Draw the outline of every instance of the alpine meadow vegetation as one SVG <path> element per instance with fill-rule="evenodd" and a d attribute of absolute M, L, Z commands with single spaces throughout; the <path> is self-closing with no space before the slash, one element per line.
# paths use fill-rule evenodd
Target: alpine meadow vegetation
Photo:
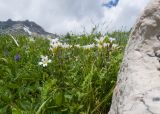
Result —
<path fill-rule="evenodd" d="M 33 37 L 23 36 L 14 36 L 3 34 L 0 35 L 0 114 L 107 114 L 110 108 L 113 90 L 115 86 L 118 73 L 123 56 L 124 50 L 127 43 L 129 32 L 123 32 L 119 32 L 107 33 L 105 36 L 100 33 L 94 33 L 78 35 L 71 34 L 67 34 L 54 39 L 48 38 Z"/>

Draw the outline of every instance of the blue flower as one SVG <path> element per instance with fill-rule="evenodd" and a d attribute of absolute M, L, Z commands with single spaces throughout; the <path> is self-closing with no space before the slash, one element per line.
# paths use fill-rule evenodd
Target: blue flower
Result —
<path fill-rule="evenodd" d="M 117 6 L 117 5 L 119 1 L 120 0 L 112 0 L 104 4 L 102 5 L 109 8 L 111 8 Z"/>
<path fill-rule="evenodd" d="M 14 56 L 14 60 L 17 61 L 19 61 L 21 57 L 19 56 L 21 55 L 17 54 Z"/>

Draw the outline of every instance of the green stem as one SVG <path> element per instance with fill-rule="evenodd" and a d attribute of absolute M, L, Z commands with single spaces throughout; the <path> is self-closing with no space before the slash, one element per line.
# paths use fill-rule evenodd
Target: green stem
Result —
<path fill-rule="evenodd" d="M 92 111 L 91 114 L 92 114 L 97 110 L 98 110 L 99 107 L 105 102 L 109 99 L 112 94 L 115 87 L 115 84 L 111 89 L 107 95 L 104 99 L 104 100 L 99 103 Z"/>

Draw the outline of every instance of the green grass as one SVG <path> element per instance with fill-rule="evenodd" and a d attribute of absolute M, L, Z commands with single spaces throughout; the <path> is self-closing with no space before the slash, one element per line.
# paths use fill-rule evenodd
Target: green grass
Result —
<path fill-rule="evenodd" d="M 92 34 L 94 33 L 88 35 L 84 34 L 79 36 L 73 35 L 68 34 L 60 37 L 60 40 L 63 44 L 65 42 L 73 46 L 70 48 L 62 48 L 60 47 L 50 50 L 50 43 L 48 39 L 42 38 L 35 38 L 35 41 L 30 41 L 27 36 L 19 36 L 13 37 L 18 41 L 19 46 L 16 45 L 14 40 L 8 35 L 0 35 L 0 114 L 107 114 L 110 107 L 113 89 L 114 89 L 121 61 L 123 57 L 124 49 L 128 39 L 128 32 L 114 32 L 109 34 L 105 38 L 104 42 L 108 42 L 110 46 L 101 48 L 95 47 L 88 49 L 78 48 L 73 45 L 79 44 L 82 46 L 94 43 L 96 44 L 95 38 L 101 36 L 101 34 Z M 38 64 L 41 60 L 41 55 L 45 55 L 53 61 L 45 67 Z M 108 37 L 114 37 L 117 39 L 112 42 L 109 41 Z M 21 57 L 17 60 L 15 60 L 15 56 L 17 54 Z M 117 44 L 119 47 L 113 48 L 112 44 Z"/>

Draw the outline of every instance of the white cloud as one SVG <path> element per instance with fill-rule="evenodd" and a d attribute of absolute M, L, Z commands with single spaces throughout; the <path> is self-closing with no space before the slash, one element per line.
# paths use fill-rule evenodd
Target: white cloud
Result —
<path fill-rule="evenodd" d="M 111 9 L 108 9 L 104 7 L 102 7 L 102 3 L 106 2 L 104 1 L 106 0 L 0 0 L 0 20 L 2 21 L 6 20 L 10 18 L 14 20 L 26 20 L 26 19 L 34 21 L 40 25 L 46 30 L 50 32 L 57 33 L 64 33 L 72 31 L 77 33 L 82 32 L 85 27 L 86 31 L 90 31 L 94 24 L 101 24 L 100 28 L 105 31 L 108 30 L 121 29 L 122 26 L 129 28 L 134 24 L 137 17 L 142 10 L 148 2 L 150 0 L 133 0 L 135 1 L 127 0 L 119 0 L 119 4 L 115 7 Z M 106 26 L 109 29 L 105 29 Z"/>
<path fill-rule="evenodd" d="M 137 18 L 140 14 L 146 5 L 149 1 L 150 0 L 135 0 L 131 2 L 130 0 L 120 0 L 118 5 L 116 5 L 118 6 L 109 10 L 106 9 L 105 12 L 104 10 L 105 14 L 104 21 L 105 19 L 109 19 L 111 22 L 109 29 L 112 30 L 117 29 L 121 29 L 122 27 L 122 26 L 127 28 L 125 29 L 128 29 L 132 27 L 135 22 Z"/>

